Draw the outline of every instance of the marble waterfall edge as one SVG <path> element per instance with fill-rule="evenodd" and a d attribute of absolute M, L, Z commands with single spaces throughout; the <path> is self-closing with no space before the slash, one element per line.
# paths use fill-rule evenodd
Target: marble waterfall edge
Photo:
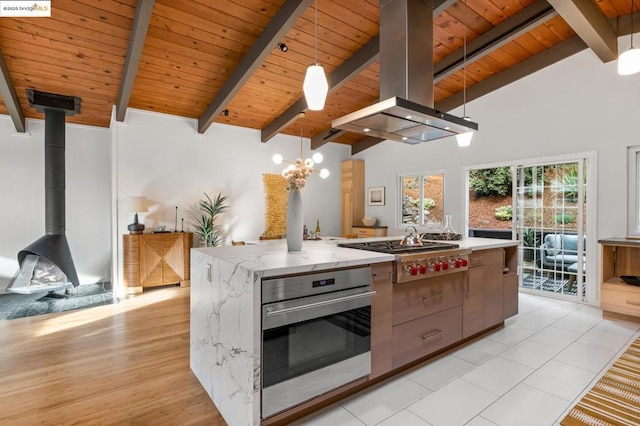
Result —
<path fill-rule="evenodd" d="M 260 289 L 260 279 L 251 271 L 200 252 L 192 250 L 190 341 L 190 364 L 192 370 L 229 425 L 252 425 L 260 423 L 259 402 L 259 343 L 255 332 L 260 326 L 260 314 L 259 295 L 255 298 L 254 289 Z M 211 282 L 208 281 L 207 265 L 210 265 Z"/>

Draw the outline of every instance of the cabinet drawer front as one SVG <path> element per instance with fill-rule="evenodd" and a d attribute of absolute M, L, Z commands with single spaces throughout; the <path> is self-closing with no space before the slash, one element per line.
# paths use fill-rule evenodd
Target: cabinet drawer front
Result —
<path fill-rule="evenodd" d="M 474 251 L 469 257 L 469 267 L 472 268 L 481 266 L 498 267 L 502 270 L 503 256 L 503 249 L 486 249 L 488 250 Z"/>
<path fill-rule="evenodd" d="M 393 324 L 396 325 L 409 321 L 462 304 L 462 289 L 463 273 L 451 274 L 439 277 L 432 277 L 406 283 L 394 284 L 393 295 Z"/>
<path fill-rule="evenodd" d="M 375 236 L 375 231 L 374 229 L 364 228 L 353 227 L 353 233 L 358 235 L 360 237 L 371 237 Z"/>
<path fill-rule="evenodd" d="M 601 309 L 628 315 L 640 316 L 640 287 L 638 288 L 621 284 L 602 283 L 601 302 Z"/>
<path fill-rule="evenodd" d="M 453 308 L 393 327 L 393 350 L 392 367 L 395 368 L 416 360 L 455 343 L 462 339 L 462 308 L 458 306 Z"/>

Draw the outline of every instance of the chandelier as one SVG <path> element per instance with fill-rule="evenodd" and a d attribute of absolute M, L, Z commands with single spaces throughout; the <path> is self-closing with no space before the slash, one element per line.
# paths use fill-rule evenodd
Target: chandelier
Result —
<path fill-rule="evenodd" d="M 300 157 L 294 161 L 290 161 L 283 158 L 282 154 L 275 154 L 272 158 L 273 162 L 278 165 L 285 163 L 289 165 L 282 171 L 282 176 L 287 179 L 288 187 L 290 189 L 302 189 L 306 184 L 307 179 L 313 172 L 317 172 L 322 179 L 326 179 L 330 174 L 328 169 L 324 168 L 320 170 L 314 168 L 315 165 L 321 163 L 323 160 L 323 155 L 318 152 L 314 153 L 310 158 L 303 159 L 303 129 L 301 125 L 300 152 Z M 300 117 L 305 116 L 301 112 Z"/>

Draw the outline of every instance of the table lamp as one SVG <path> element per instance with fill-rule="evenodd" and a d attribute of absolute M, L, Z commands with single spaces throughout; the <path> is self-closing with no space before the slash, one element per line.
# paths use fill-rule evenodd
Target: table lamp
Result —
<path fill-rule="evenodd" d="M 135 212 L 134 221 L 133 223 L 128 225 L 128 229 L 131 234 L 142 234 L 144 229 L 145 229 L 145 225 L 138 222 L 138 212 L 148 212 L 148 205 L 147 198 L 143 196 L 133 196 L 129 198 L 129 210 Z"/>

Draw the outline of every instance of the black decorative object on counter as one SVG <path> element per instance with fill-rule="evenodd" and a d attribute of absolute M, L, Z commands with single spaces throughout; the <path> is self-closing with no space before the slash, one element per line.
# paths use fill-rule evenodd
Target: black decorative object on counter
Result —
<path fill-rule="evenodd" d="M 627 284 L 636 286 L 640 286 L 640 276 L 623 275 L 619 277 Z"/>

